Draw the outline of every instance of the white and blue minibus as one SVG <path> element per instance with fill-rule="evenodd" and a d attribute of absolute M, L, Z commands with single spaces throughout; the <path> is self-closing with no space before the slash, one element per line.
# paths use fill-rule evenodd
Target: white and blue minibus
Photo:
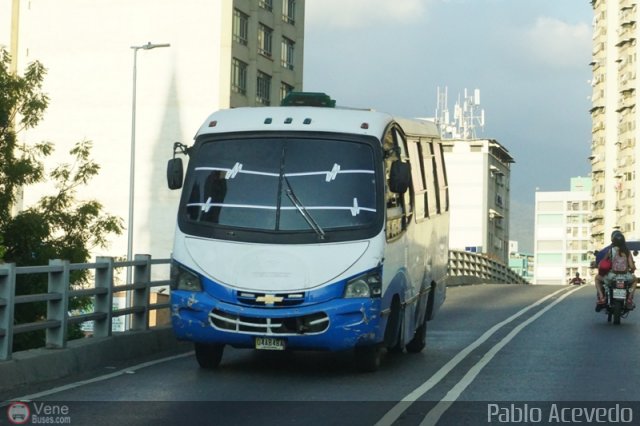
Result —
<path fill-rule="evenodd" d="M 207 118 L 197 133 L 192 147 L 177 142 L 166 172 L 170 189 L 182 188 L 172 258 L 171 283 L 171 318 L 176 338 L 194 342 L 197 361 L 205 369 L 219 366 L 225 346 L 266 350 L 354 350 L 358 367 L 366 372 L 378 369 L 383 350 L 419 352 L 425 347 L 427 322 L 433 318 L 445 299 L 448 257 L 449 203 L 444 156 L 436 124 L 426 120 L 402 119 L 376 111 L 339 108 L 324 94 L 292 93 L 280 107 L 253 107 L 219 110 Z M 188 155 L 186 173 L 177 153 Z"/>

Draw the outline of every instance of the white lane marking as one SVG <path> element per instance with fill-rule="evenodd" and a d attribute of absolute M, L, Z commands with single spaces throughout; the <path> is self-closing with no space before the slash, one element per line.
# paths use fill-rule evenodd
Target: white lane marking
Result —
<path fill-rule="evenodd" d="M 114 378 L 126 374 L 131 374 L 138 370 L 151 366 L 194 355 L 193 351 L 189 352 L 185 353 L 150 361 L 133 366 L 108 374 L 85 380 L 72 383 L 47 390 L 32 394 L 19 397 L 13 398 L 4 402 L 0 403 L 0 407 L 7 405 L 14 401 L 29 401 L 72 389 L 86 385 Z"/>
<path fill-rule="evenodd" d="M 410 405 L 435 386 L 442 380 L 461 362 L 473 351 L 478 347 L 485 342 L 495 333 L 503 327 L 535 307 L 543 303 L 557 294 L 563 292 L 567 291 L 567 288 L 562 288 L 527 306 L 508 318 L 497 324 L 487 331 L 472 343 L 460 352 L 442 367 L 424 383 L 406 396 L 380 419 L 374 426 L 388 426 L 394 423 Z"/>
<path fill-rule="evenodd" d="M 545 313 L 581 287 L 577 287 L 569 291 L 522 323 L 515 328 L 497 344 L 490 349 L 482 358 L 479 362 L 474 365 L 467 373 L 445 396 L 425 417 L 419 426 L 424 426 L 435 425 L 448 408 L 458 399 L 461 394 L 473 381 L 481 371 L 502 348 L 508 343 L 527 326 L 539 318 Z"/>

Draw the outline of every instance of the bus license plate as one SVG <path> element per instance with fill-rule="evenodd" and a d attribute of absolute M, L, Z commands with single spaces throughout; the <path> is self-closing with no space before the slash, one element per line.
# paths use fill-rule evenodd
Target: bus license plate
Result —
<path fill-rule="evenodd" d="M 255 342 L 255 348 L 259 350 L 285 350 L 285 340 L 283 339 L 267 337 L 256 337 Z"/>
<path fill-rule="evenodd" d="M 616 299 L 625 299 L 626 297 L 626 289 L 620 289 L 614 288 L 613 291 L 613 298 Z"/>

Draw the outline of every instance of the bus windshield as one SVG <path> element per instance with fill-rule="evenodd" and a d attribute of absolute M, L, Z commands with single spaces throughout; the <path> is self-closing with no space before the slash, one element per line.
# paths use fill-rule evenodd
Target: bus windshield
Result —
<path fill-rule="evenodd" d="M 190 167 L 191 178 L 187 180 L 183 210 L 189 222 L 260 231 L 283 232 L 316 232 L 321 238 L 326 231 L 370 226 L 376 219 L 376 180 L 373 149 L 369 144 L 335 139 L 292 137 L 257 137 L 214 140 L 203 143 L 192 157 Z"/>

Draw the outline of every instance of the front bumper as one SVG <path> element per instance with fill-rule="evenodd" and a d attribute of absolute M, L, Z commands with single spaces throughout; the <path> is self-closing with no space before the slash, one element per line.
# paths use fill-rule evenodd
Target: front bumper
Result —
<path fill-rule="evenodd" d="M 178 339 L 204 343 L 228 344 L 235 347 L 254 348 L 256 336 L 265 336 L 283 339 L 288 349 L 307 349 L 336 351 L 381 342 L 383 338 L 384 321 L 380 313 L 381 299 L 359 298 L 345 299 L 341 298 L 311 305 L 296 307 L 249 307 L 222 302 L 203 292 L 173 291 L 171 295 L 171 313 L 173 330 Z"/>

